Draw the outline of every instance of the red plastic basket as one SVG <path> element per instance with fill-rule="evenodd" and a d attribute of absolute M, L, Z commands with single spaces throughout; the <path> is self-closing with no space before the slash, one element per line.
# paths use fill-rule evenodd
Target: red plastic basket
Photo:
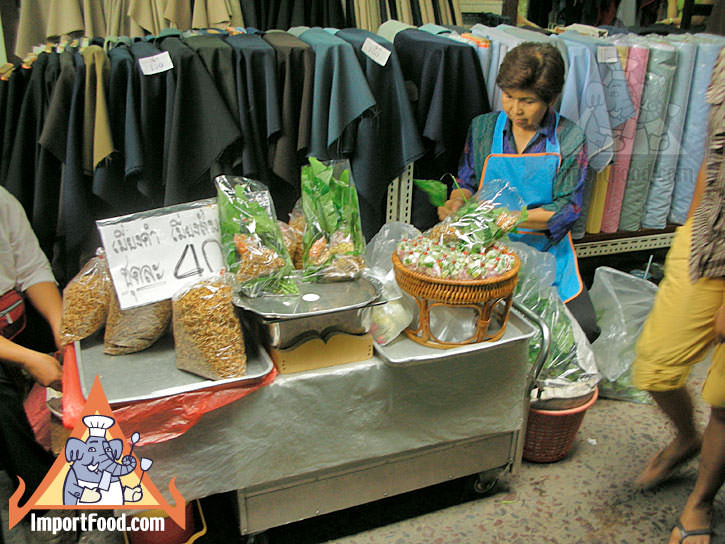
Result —
<path fill-rule="evenodd" d="M 523 458 L 528 461 L 543 463 L 555 462 L 564 458 L 571 448 L 586 411 L 597 399 L 599 390 L 595 388 L 593 395 L 585 404 L 571 409 L 563 410 L 541 410 L 530 408 L 523 451 Z"/>

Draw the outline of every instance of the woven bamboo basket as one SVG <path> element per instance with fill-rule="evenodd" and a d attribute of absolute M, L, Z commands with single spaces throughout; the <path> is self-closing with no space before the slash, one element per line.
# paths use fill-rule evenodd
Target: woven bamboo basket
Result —
<path fill-rule="evenodd" d="M 406 335 L 413 340 L 429 347 L 446 348 L 473 343 L 498 340 L 504 333 L 520 268 L 520 261 L 515 254 L 514 265 L 510 271 L 500 276 L 478 280 L 456 280 L 435 278 L 419 273 L 404 266 L 396 253 L 392 255 L 396 280 L 401 289 L 413 297 L 418 307 L 418 322 L 416 326 L 411 325 L 405 330 Z M 430 326 L 430 310 L 436 306 L 454 306 L 460 308 L 472 308 L 477 314 L 475 334 L 463 342 L 449 342 L 438 339 L 432 332 Z M 496 309 L 496 317 L 502 326 L 493 332 L 489 332 L 494 309 Z"/>

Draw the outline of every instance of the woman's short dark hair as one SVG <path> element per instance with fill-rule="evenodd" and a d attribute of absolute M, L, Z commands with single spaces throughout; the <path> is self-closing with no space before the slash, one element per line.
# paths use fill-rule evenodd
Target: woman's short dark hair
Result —
<path fill-rule="evenodd" d="M 536 42 L 524 42 L 510 50 L 505 56 L 500 66 L 496 80 L 497 85 L 502 89 L 515 89 L 532 91 L 542 100 L 547 103 L 551 103 L 560 93 L 564 83 L 565 67 L 563 57 L 554 45 Z"/>

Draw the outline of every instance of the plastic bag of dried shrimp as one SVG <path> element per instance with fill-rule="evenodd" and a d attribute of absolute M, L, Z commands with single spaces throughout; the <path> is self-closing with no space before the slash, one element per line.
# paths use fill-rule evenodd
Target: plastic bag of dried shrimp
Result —
<path fill-rule="evenodd" d="M 155 343 L 164 333 L 167 329 L 171 319 L 171 299 L 128 309 L 122 311 L 114 290 L 112 291 L 104 336 L 104 353 L 110 355 L 119 355 L 133 353 L 146 349 Z"/>
<path fill-rule="evenodd" d="M 324 163 L 310 156 L 309 163 L 301 169 L 301 201 L 306 224 L 303 239 L 303 276 L 306 281 L 336 281 L 357 279 L 365 266 L 365 241 L 362 231 L 357 193 L 351 178 L 351 171 L 347 160 L 332 161 Z"/>
<path fill-rule="evenodd" d="M 298 235 L 298 241 L 294 253 L 290 253 L 295 269 L 300 270 L 303 268 L 303 244 L 302 240 L 306 227 L 306 222 L 302 207 L 302 203 L 301 199 L 298 199 L 295 204 L 289 215 L 289 226 Z"/>
<path fill-rule="evenodd" d="M 112 296 L 113 286 L 104 252 L 99 248 L 95 257 L 91 258 L 65 287 L 63 291 L 63 299 L 60 334 L 62 343 L 67 344 L 89 337 L 103 327 L 106 322 L 110 303 Z"/>
<path fill-rule="evenodd" d="M 215 179 L 218 195 L 218 209 L 220 222 L 221 242 L 228 271 L 234 274 L 236 285 L 244 295 L 254 297 L 265 293 L 286 294 L 297 294 L 299 290 L 293 274 L 293 265 L 285 244 L 277 219 L 270 193 L 262 183 L 247 178 L 228 176 L 219 176 Z"/>
<path fill-rule="evenodd" d="M 181 289 L 172 299 L 172 318 L 177 368 L 214 380 L 243 376 L 246 371 L 246 354 L 242 329 L 240 322 L 236 315 L 232 300 L 232 275 L 227 274 L 200 280 Z"/>

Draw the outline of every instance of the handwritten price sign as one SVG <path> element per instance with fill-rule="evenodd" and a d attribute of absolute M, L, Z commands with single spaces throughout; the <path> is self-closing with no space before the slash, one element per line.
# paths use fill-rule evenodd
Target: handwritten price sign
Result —
<path fill-rule="evenodd" d="M 121 309 L 127 309 L 171 298 L 178 290 L 201 276 L 217 273 L 224 267 L 216 199 L 207 199 L 199 201 L 98 221 L 97 225 L 105 251 L 109 268 Z"/>

